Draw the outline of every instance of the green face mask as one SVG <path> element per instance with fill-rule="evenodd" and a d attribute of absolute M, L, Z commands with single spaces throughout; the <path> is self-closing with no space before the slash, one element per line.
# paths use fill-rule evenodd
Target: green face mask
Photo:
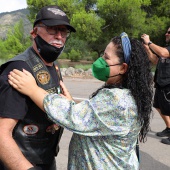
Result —
<path fill-rule="evenodd" d="M 93 63 L 92 68 L 92 73 L 94 77 L 102 81 L 107 81 L 109 77 L 110 73 L 110 68 L 106 61 L 101 57 L 99 58 Z"/>
<path fill-rule="evenodd" d="M 106 81 L 111 77 L 114 77 L 119 75 L 110 76 L 110 66 L 113 66 L 120 65 L 120 63 L 112 65 L 108 65 L 106 61 L 101 57 L 97 59 L 92 65 L 92 72 L 93 76 L 99 80 L 107 82 Z"/>

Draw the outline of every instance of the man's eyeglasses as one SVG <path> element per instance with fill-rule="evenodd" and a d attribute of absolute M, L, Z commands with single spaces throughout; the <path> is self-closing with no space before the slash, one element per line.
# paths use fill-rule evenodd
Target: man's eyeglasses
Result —
<path fill-rule="evenodd" d="M 166 34 L 170 34 L 170 31 L 167 31 Z"/>
<path fill-rule="evenodd" d="M 53 35 L 58 34 L 56 33 L 60 32 L 62 37 L 63 38 L 69 37 L 70 33 L 70 30 L 66 29 L 68 28 L 63 28 L 55 26 L 51 26 L 41 25 L 35 25 L 38 27 L 45 27 L 48 34 Z"/>

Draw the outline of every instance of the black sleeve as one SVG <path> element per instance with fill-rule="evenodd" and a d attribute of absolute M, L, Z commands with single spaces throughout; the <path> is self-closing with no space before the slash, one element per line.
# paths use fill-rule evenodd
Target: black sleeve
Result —
<path fill-rule="evenodd" d="M 31 72 L 30 68 L 29 67 L 25 62 L 21 61 L 15 61 L 9 63 L 0 76 L 0 117 L 11 118 L 19 120 L 19 119 L 23 119 L 27 111 L 27 106 L 26 101 L 27 97 L 24 95 L 15 90 L 14 88 L 9 85 L 8 80 L 8 76 L 9 72 L 15 69 L 23 70 L 23 68 L 28 71 Z"/>
<path fill-rule="evenodd" d="M 170 54 L 170 46 L 166 47 L 166 48 L 169 52 Z"/>

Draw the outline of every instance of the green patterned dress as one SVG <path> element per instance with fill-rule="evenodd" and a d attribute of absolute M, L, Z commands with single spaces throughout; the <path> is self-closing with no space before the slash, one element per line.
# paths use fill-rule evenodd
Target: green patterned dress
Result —
<path fill-rule="evenodd" d="M 137 118 L 137 108 L 133 97 L 128 89 L 121 89 L 117 88 L 109 89 L 105 88 L 100 90 L 98 94 L 90 100 L 86 100 L 77 104 L 62 97 L 56 94 L 50 94 L 45 97 L 44 102 L 44 107 L 46 111 L 49 118 L 57 124 L 70 130 L 73 134 L 69 147 L 69 153 L 68 170 L 139 170 L 139 163 L 135 151 L 137 139 L 141 128 L 141 126 Z"/>

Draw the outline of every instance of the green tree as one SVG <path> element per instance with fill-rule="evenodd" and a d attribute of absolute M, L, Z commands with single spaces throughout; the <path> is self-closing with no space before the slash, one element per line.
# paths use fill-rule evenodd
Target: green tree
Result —
<path fill-rule="evenodd" d="M 67 44 L 69 47 L 65 49 L 68 54 L 72 49 L 79 50 L 82 43 L 87 44 L 86 49 L 91 52 L 96 51 L 99 57 L 104 51 L 106 45 L 113 36 L 118 35 L 123 31 L 127 32 L 131 36 L 140 39 L 141 34 L 146 33 L 152 36 L 152 38 L 155 43 L 160 42 L 164 40 L 163 35 L 167 27 L 170 22 L 170 1 L 168 0 L 119 0 L 54 0 L 27 0 L 28 7 L 31 9 L 30 14 L 30 18 L 32 21 L 35 20 L 35 15 L 41 7 L 46 5 L 55 4 L 61 7 L 66 13 L 69 18 L 71 23 L 77 30 L 76 34 L 72 34 L 68 41 Z M 68 42 L 75 42 L 71 45 Z M 79 48 L 77 45 L 80 41 Z M 80 51 L 85 54 L 84 51 Z"/>
<path fill-rule="evenodd" d="M 70 60 L 75 62 L 79 61 L 81 57 L 79 56 L 81 56 L 80 51 L 72 49 L 71 50 L 69 53 L 69 58 Z"/>
<path fill-rule="evenodd" d="M 145 24 L 145 18 L 147 13 L 141 9 L 141 6 L 144 5 L 148 5 L 150 4 L 150 0 L 128 0 L 130 1 L 124 0 L 119 0 L 121 1 L 113 0 L 98 0 L 98 4 L 97 6 L 98 12 L 100 17 L 104 18 L 106 22 L 105 26 L 103 28 L 105 34 L 110 35 L 117 35 L 124 31 L 128 33 L 129 35 L 134 37 L 138 37 L 138 35 L 141 31 L 143 27 Z"/>
<path fill-rule="evenodd" d="M 0 59 L 5 59 L 6 55 L 7 57 L 8 49 L 7 51 L 6 47 L 4 43 L 4 40 L 0 39 Z M 0 62 L 0 64 L 1 64 L 1 63 Z"/>
<path fill-rule="evenodd" d="M 35 19 L 37 12 L 43 7 L 49 5 L 53 5 L 57 3 L 57 0 L 27 0 L 27 8 L 29 9 L 30 13 L 28 16 L 28 20 L 29 19 L 32 24 Z"/>
<path fill-rule="evenodd" d="M 88 55 L 89 51 L 89 47 L 86 41 L 79 39 L 79 37 L 75 37 L 75 38 L 70 37 L 68 41 L 67 40 L 66 45 L 64 51 L 64 52 L 69 53 L 71 50 L 72 49 L 74 48 L 76 50 L 81 51 L 81 59 L 82 59 Z"/>
<path fill-rule="evenodd" d="M 142 6 L 143 9 L 147 12 L 146 21 L 145 32 L 151 36 L 151 40 L 155 42 L 155 43 L 163 46 L 164 44 L 165 46 L 165 33 L 167 29 L 170 25 L 170 1 L 168 0 L 151 0 L 151 4 L 148 6 Z"/>
<path fill-rule="evenodd" d="M 2 58 L 8 59 L 13 57 L 18 54 L 24 51 L 29 45 L 30 47 L 31 42 L 29 38 L 30 37 L 25 37 L 24 32 L 23 26 L 23 22 L 21 19 L 19 22 L 15 24 L 13 30 L 11 27 L 8 31 L 7 36 L 5 40 L 1 40 L 0 43 L 0 47 L 2 47 L 3 51 L 1 52 Z"/>

